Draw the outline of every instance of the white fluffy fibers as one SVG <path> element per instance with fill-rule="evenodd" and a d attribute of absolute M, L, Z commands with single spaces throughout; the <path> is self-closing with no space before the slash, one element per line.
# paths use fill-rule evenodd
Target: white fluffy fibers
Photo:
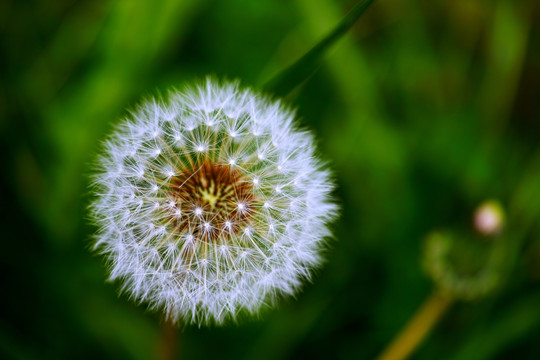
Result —
<path fill-rule="evenodd" d="M 328 172 L 314 155 L 314 141 L 310 133 L 294 128 L 294 113 L 281 104 L 234 83 L 221 83 L 208 79 L 205 83 L 170 93 L 167 101 L 150 99 L 139 106 L 130 117 L 122 122 L 106 142 L 95 179 L 97 196 L 92 205 L 92 213 L 99 228 L 95 247 L 105 254 L 110 265 L 111 279 L 120 279 L 122 290 L 137 300 L 164 311 L 168 320 L 198 323 L 221 323 L 227 319 L 234 319 L 241 309 L 256 312 L 264 303 L 270 303 L 281 294 L 292 294 L 320 261 L 322 242 L 329 234 L 326 223 L 336 214 L 336 207 L 328 197 L 333 187 Z"/>

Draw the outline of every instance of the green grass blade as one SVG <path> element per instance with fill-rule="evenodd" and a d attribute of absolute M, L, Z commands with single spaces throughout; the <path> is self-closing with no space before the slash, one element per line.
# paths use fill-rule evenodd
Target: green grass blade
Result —
<path fill-rule="evenodd" d="M 319 68 L 322 59 L 326 51 L 349 30 L 374 0 L 364 0 L 357 4 L 342 20 L 330 34 L 329 34 L 296 62 L 278 74 L 264 85 L 265 90 L 276 95 L 281 97 L 285 96 L 309 77 Z"/>

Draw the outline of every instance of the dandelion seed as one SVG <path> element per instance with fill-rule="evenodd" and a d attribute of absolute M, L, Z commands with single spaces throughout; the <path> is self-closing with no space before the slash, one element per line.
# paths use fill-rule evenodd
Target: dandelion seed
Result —
<path fill-rule="evenodd" d="M 333 187 L 328 172 L 314 156 L 314 143 L 310 133 L 294 129 L 290 120 L 294 114 L 279 103 L 232 83 L 219 84 L 209 79 L 204 85 L 171 93 L 167 103 L 152 100 L 141 105 L 134 113 L 133 119 L 121 124 L 106 143 L 96 180 L 97 199 L 92 205 L 92 212 L 100 229 L 96 237 L 96 245 L 109 259 L 111 278 L 123 281 L 123 290 L 137 300 L 149 303 L 152 308 L 162 310 L 170 320 L 197 323 L 219 323 L 234 318 L 242 309 L 255 313 L 264 304 L 272 303 L 279 295 L 294 293 L 320 260 L 321 239 L 328 235 L 327 222 L 335 216 L 336 206 L 330 201 L 329 194 Z M 301 178 L 301 186 L 289 186 Z"/>

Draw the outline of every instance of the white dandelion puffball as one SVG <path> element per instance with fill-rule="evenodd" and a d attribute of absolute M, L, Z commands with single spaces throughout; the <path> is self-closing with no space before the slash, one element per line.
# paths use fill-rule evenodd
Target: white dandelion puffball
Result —
<path fill-rule="evenodd" d="M 92 213 L 100 229 L 97 235 L 96 247 L 107 256 L 112 279 L 120 279 L 122 290 L 138 301 L 149 303 L 152 308 L 163 310 L 169 320 L 197 323 L 220 323 L 229 318 L 233 320 L 241 309 L 254 313 L 264 304 L 272 303 L 280 294 L 292 294 L 310 274 L 310 268 L 320 263 L 320 251 L 329 232 L 326 224 L 337 212 L 329 196 L 333 186 L 328 172 L 314 155 L 314 141 L 310 133 L 295 128 L 293 112 L 282 105 L 235 83 L 219 83 L 209 78 L 205 83 L 180 91 L 171 91 L 167 101 L 150 99 L 139 106 L 130 117 L 122 122 L 106 142 L 104 154 L 100 159 L 95 188 L 98 194 L 92 205 Z"/>

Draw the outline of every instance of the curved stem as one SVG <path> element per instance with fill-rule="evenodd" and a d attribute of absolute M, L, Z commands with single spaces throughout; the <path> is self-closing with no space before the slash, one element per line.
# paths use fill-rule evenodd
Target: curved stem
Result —
<path fill-rule="evenodd" d="M 449 295 L 444 295 L 437 290 L 426 299 L 426 300 L 409 321 L 408 323 L 383 352 L 378 358 L 378 360 L 403 360 L 407 358 L 421 342 L 433 327 L 442 317 L 446 311 L 453 302 L 453 300 Z"/>

